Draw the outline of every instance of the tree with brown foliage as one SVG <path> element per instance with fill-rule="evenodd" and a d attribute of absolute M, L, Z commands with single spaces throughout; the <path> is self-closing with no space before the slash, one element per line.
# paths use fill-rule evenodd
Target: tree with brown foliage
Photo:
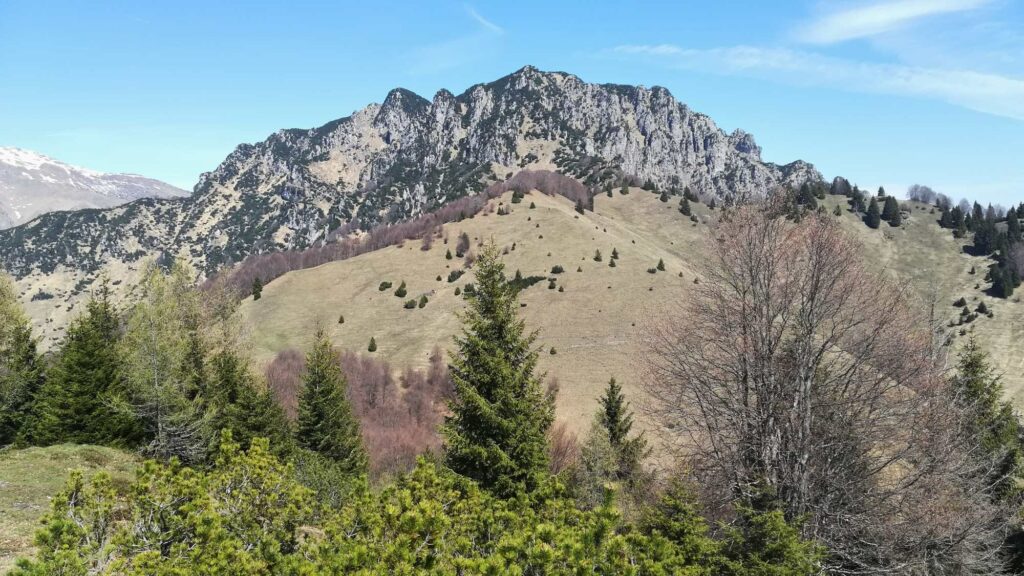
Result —
<path fill-rule="evenodd" d="M 805 533 L 829 547 L 828 569 L 836 573 L 927 572 L 994 573 L 999 571 L 997 552 L 1007 513 L 992 504 L 981 471 L 992 464 L 977 454 L 975 439 L 963 433 L 962 416 L 949 400 L 951 387 L 935 365 L 930 332 L 913 311 L 905 291 L 867 270 L 858 248 L 832 220 L 813 214 L 797 225 L 770 216 L 773 210 L 753 205 L 737 209 L 721 225 L 701 282 L 692 295 L 653 329 L 648 411 L 668 446 L 680 449 L 704 488 L 707 506 L 721 514 L 738 506 L 779 506 L 789 520 L 806 518 Z"/>

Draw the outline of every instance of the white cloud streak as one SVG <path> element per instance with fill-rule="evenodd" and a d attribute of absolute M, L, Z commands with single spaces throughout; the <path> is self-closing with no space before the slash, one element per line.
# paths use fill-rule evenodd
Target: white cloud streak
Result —
<path fill-rule="evenodd" d="M 477 12 L 472 6 L 464 5 L 465 10 L 469 16 L 486 29 L 497 34 L 504 34 L 504 29 L 491 21 L 487 19 Z"/>
<path fill-rule="evenodd" d="M 813 44 L 831 44 L 883 34 L 902 28 L 916 21 L 927 17 L 976 10 L 992 0 L 895 0 L 869 4 L 829 13 L 816 20 L 805 25 L 798 30 L 797 37 L 800 41 Z"/>
<path fill-rule="evenodd" d="M 611 53 L 621 56 L 650 58 L 675 68 L 727 75 L 751 77 L 795 85 L 823 87 L 848 91 L 926 98 L 938 100 L 977 111 L 1024 121 L 1024 79 L 967 70 L 944 69 L 891 64 L 862 62 L 783 48 L 766 48 L 741 46 L 707 49 L 692 49 L 663 44 L 659 45 L 627 45 L 614 48 Z"/>
<path fill-rule="evenodd" d="M 469 5 L 464 3 L 463 7 L 467 15 L 475 21 L 479 26 L 463 35 L 417 47 L 410 54 L 410 73 L 416 75 L 433 74 L 457 68 L 491 57 L 498 48 L 498 43 L 505 32 L 503 28 L 485 18 Z"/>

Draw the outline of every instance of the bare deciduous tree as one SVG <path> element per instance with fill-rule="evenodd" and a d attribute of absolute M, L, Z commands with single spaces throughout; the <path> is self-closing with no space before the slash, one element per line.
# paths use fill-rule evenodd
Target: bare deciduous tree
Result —
<path fill-rule="evenodd" d="M 694 295 L 652 330 L 647 409 L 668 445 L 682 450 L 705 490 L 708 508 L 724 515 L 732 502 L 752 502 L 769 492 L 790 519 L 804 518 L 806 534 L 827 545 L 832 554 L 829 569 L 839 573 L 982 571 L 997 567 L 1001 512 L 989 502 L 988 486 L 978 485 L 979 470 L 989 464 L 976 456 L 949 398 L 949 384 L 936 366 L 932 336 L 925 320 L 915 313 L 904 290 L 865 268 L 859 249 L 830 218 L 811 217 L 796 225 L 771 217 L 772 207 L 752 206 L 736 209 L 721 225 L 706 269 Z"/>

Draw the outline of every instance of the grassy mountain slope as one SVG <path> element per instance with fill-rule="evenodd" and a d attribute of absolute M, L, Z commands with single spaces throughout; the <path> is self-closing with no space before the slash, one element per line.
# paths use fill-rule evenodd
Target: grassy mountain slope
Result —
<path fill-rule="evenodd" d="M 16 558 L 31 553 L 32 541 L 42 515 L 50 510 L 50 499 L 62 489 L 72 470 L 83 470 L 87 477 L 99 471 L 109 472 L 117 489 L 126 488 L 133 478 L 138 461 L 137 457 L 126 452 L 106 447 L 83 445 L 57 445 L 44 448 L 37 447 L 0 452 L 0 573 L 6 573 L 14 564 Z"/>
<path fill-rule="evenodd" d="M 717 213 L 700 204 L 691 205 L 702 223 L 696 225 L 678 212 L 678 198 L 662 203 L 656 194 L 633 188 L 630 195 L 596 196 L 595 211 L 579 215 L 566 199 L 531 193 L 521 204 L 509 204 L 510 194 L 491 202 L 513 208 L 509 216 L 488 213 L 443 227 L 449 242 L 436 241 L 431 249 L 423 252 L 418 241 L 306 270 L 292 272 L 266 286 L 259 301 L 246 300 L 240 312 L 252 329 L 253 350 L 258 361 L 267 363 L 280 349 L 305 347 L 316 322 L 324 322 L 337 346 L 365 353 L 371 335 L 378 344 L 377 356 L 390 360 L 394 366 L 425 366 L 432 346 L 449 347 L 459 326 L 456 314 L 465 304 L 454 288 L 473 281 L 471 270 L 454 283 L 447 282 L 449 271 L 463 268 L 461 259 L 445 260 L 445 250 L 455 251 L 456 238 L 464 230 L 475 243 L 490 238 L 510 249 L 505 259 L 509 274 L 553 276 L 565 292 L 549 288 L 545 278 L 522 293 L 523 312 L 529 326 L 540 331 L 541 368 L 560 383 L 558 416 L 581 433 L 588 428 L 598 395 L 609 377 L 615 376 L 635 398 L 643 375 L 643 335 L 646 326 L 688 296 L 707 254 L 707 241 Z M 1024 305 L 985 296 L 983 277 L 988 261 L 962 253 L 962 243 L 937 226 L 927 208 L 916 204 L 901 228 L 867 229 L 856 216 L 844 211 L 842 225 L 862 241 L 869 256 L 898 279 L 907 281 L 923 300 L 934 286 L 938 293 L 937 316 L 946 322 L 960 316 L 951 304 L 958 296 L 966 296 L 973 309 L 982 300 L 995 311 L 995 318 L 981 317 L 964 328 L 975 331 L 1004 373 L 1009 394 L 1024 400 L 1024 382 L 1017 353 L 1024 324 Z M 424 308 L 404 309 L 404 301 L 426 294 L 430 301 Z M 846 198 L 829 196 L 823 203 L 829 211 Z M 403 279 L 409 292 L 403 299 L 393 294 Z M 614 247 L 621 256 L 613 269 L 608 265 Z M 666 272 L 647 273 L 663 258 Z M 377 290 L 383 280 L 395 284 L 388 291 Z M 602 263 L 592 260 L 596 249 L 602 251 Z M 562 274 L 550 274 L 556 264 L 565 268 Z M 968 274 L 973 264 L 979 273 Z"/>

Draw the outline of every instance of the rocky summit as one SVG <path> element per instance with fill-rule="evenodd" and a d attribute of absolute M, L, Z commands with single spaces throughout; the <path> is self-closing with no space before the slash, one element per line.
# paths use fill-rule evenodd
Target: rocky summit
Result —
<path fill-rule="evenodd" d="M 522 169 L 555 169 L 597 189 L 627 180 L 682 190 L 685 186 L 706 199 L 732 203 L 760 196 L 779 186 L 796 186 L 822 177 L 810 164 L 798 160 L 782 166 L 763 161 L 752 135 L 739 130 L 727 135 L 708 117 L 692 110 L 663 88 L 587 83 L 572 75 L 526 67 L 493 82 L 474 85 L 458 96 L 442 89 L 430 101 L 405 89 L 393 89 L 383 101 L 317 128 L 280 130 L 260 143 L 239 145 L 219 166 L 201 176 L 190 198 L 144 199 L 108 209 L 50 213 L 20 227 L 0 232 L 0 265 L 16 277 L 24 292 L 71 300 L 92 283 L 101 271 L 117 279 L 137 269 L 145 258 L 174 256 L 188 260 L 202 277 L 254 253 L 305 248 L 326 240 L 337 230 L 353 231 L 413 217 L 459 197 L 476 193 Z"/>

